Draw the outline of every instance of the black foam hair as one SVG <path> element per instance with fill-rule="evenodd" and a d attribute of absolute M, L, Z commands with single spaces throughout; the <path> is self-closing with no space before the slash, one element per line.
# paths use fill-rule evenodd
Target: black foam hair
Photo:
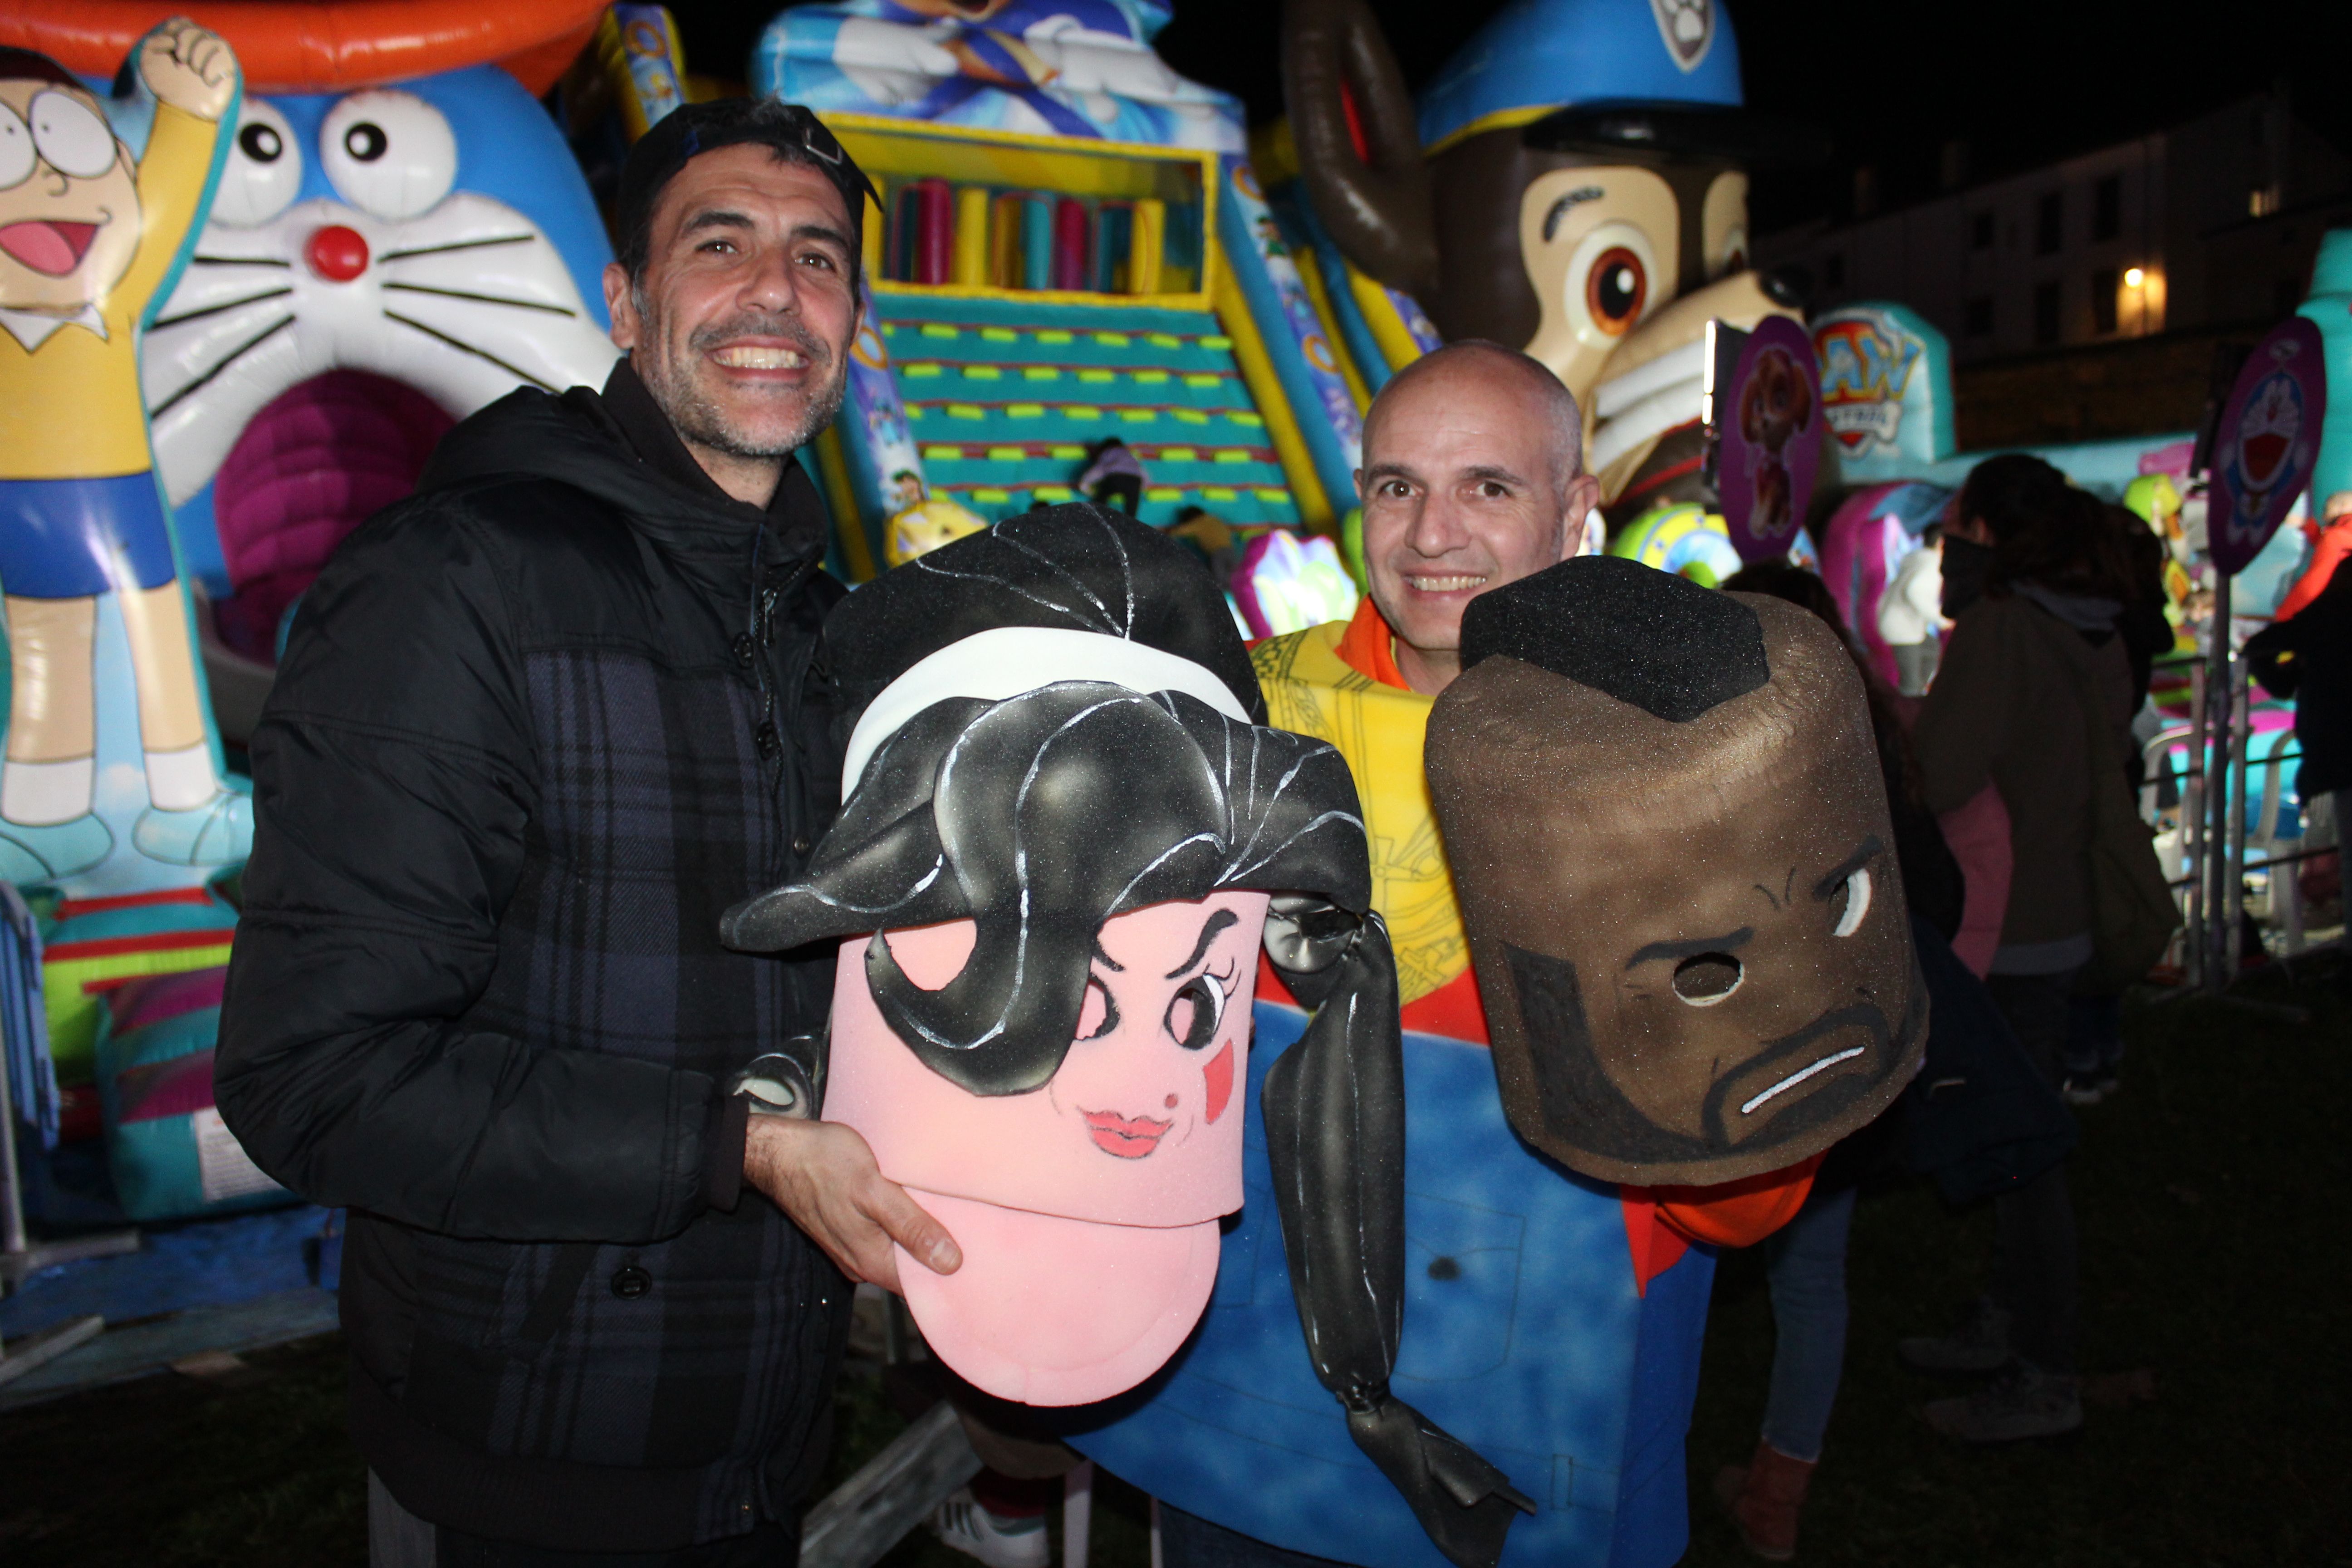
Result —
<path fill-rule="evenodd" d="M 1633 561 L 1606 555 L 1574 558 L 1479 596 L 1469 605 L 1461 631 L 1461 662 L 1465 671 L 1488 656 L 1509 656 L 1604 693 L 1670 721 L 1685 722 L 1766 684 L 1770 678 L 1760 621 L 1753 610 L 1732 596 Z"/>
<path fill-rule="evenodd" d="M 871 700 L 900 674 L 928 656 L 974 634 L 1013 626 L 1074 630 L 1118 637 L 1176 655 L 1203 667 L 1227 687 L 1255 723 L 1265 723 L 1265 708 L 1250 660 L 1222 593 L 1202 562 L 1181 545 L 1124 514 L 1088 503 L 1072 503 L 1018 516 L 926 554 L 858 589 L 829 614 L 825 629 L 826 657 L 841 693 L 843 723 L 853 724 Z"/>
<path fill-rule="evenodd" d="M 866 969 L 877 1005 L 895 1033 L 933 1070 L 977 1095 L 1024 1093 L 1052 1078 L 1073 1042 L 1100 927 L 1130 909 L 1240 889 L 1311 895 L 1360 918 L 1370 903 L 1368 850 L 1352 777 L 1337 750 L 1305 736 L 1240 723 L 1186 693 L 1141 694 L 1104 683 L 1066 680 L 999 702 L 951 698 L 925 710 L 884 743 L 815 855 L 805 878 L 739 904 L 725 916 L 721 940 L 740 950 L 778 951 L 845 934 L 972 918 L 977 943 L 960 974 L 934 991 L 914 986 L 880 939 L 869 945 Z"/>

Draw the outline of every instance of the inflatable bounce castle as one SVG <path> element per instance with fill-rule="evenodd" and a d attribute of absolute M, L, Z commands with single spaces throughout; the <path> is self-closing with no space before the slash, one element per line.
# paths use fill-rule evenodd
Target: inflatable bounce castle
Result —
<path fill-rule="evenodd" d="M 610 247 L 563 137 L 536 100 L 581 50 L 600 8 L 578 0 L 544 0 L 483 17 L 472 8 L 429 3 L 346 8 L 199 5 L 199 19 L 152 25 L 159 8 L 133 4 L 15 7 L 0 24 L 0 95 L 24 155 L 62 179 L 18 184 L 0 214 L 0 393 L 12 409 L 1 575 L 13 658 L 5 773 L 0 776 L 0 873 L 21 890 L 40 947 L 46 1026 L 10 1032 L 13 1098 L 37 1146 L 104 1134 L 115 1197 L 130 1218 L 169 1218 L 284 1200 L 243 1155 L 211 1105 L 210 1050 L 253 809 L 236 768 L 292 605 L 342 536 L 410 488 L 442 431 L 514 386 L 600 382 L 612 362 L 597 280 Z"/>

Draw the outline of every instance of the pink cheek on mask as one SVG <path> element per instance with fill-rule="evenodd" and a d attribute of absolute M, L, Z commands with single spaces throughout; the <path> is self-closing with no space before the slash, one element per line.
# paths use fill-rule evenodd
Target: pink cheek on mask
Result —
<path fill-rule="evenodd" d="M 1220 1118 L 1230 1101 L 1234 1075 L 1234 1048 L 1229 1040 L 1209 1062 L 1204 1070 L 1206 1096 L 1204 1121 L 1213 1125 Z"/>

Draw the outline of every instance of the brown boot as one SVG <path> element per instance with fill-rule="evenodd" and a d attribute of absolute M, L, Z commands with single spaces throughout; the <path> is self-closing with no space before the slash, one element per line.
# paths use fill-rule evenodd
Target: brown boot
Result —
<path fill-rule="evenodd" d="M 1760 1441 L 1748 1467 L 1726 1467 L 1717 1477 L 1715 1489 L 1752 1554 L 1768 1561 L 1785 1562 L 1794 1558 L 1800 1516 L 1815 1463 L 1790 1458 Z"/>

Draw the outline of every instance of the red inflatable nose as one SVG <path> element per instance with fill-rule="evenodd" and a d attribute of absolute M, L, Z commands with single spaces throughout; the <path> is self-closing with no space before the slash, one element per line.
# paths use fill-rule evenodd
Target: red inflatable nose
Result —
<path fill-rule="evenodd" d="M 359 277 L 369 265 L 370 254 L 366 240 L 356 231 L 342 225 L 321 226 L 310 236 L 306 247 L 307 259 L 313 271 L 320 277 L 335 282 L 348 282 Z"/>

